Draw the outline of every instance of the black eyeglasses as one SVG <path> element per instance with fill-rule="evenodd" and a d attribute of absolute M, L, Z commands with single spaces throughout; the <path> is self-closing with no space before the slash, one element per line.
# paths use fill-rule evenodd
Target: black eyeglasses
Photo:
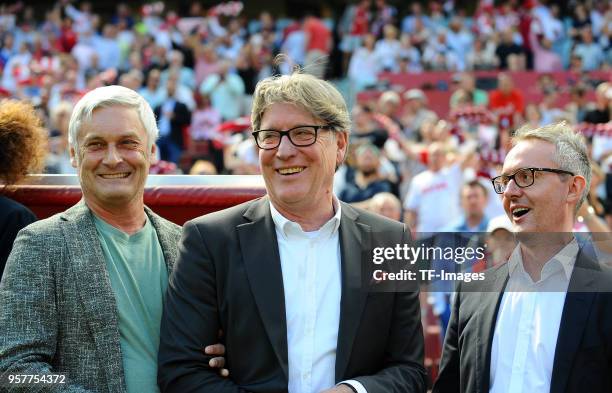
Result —
<path fill-rule="evenodd" d="M 290 142 L 294 145 L 300 147 L 304 147 L 312 145 L 316 142 L 319 129 L 326 129 L 333 130 L 333 127 L 326 125 L 319 126 L 317 125 L 300 125 L 285 131 L 275 130 L 260 130 L 252 132 L 258 147 L 265 150 L 269 150 L 277 148 L 280 144 L 283 136 L 287 136 Z"/>
<path fill-rule="evenodd" d="M 566 170 L 547 168 L 521 168 L 510 175 L 501 175 L 496 177 L 491 180 L 495 191 L 498 194 L 502 194 L 505 190 L 510 180 L 514 180 L 517 186 L 523 188 L 533 185 L 535 180 L 535 172 L 539 171 L 556 173 L 559 174 L 564 174 L 574 176 L 575 174 Z"/>

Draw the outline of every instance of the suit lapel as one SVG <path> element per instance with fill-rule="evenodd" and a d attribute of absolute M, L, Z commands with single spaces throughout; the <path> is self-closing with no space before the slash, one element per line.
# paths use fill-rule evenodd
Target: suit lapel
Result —
<path fill-rule="evenodd" d="M 370 226 L 355 221 L 359 214 L 347 205 L 342 203 L 342 213 L 339 233 L 341 252 L 341 262 L 342 286 L 341 299 L 340 322 L 338 333 L 338 338 L 335 373 L 337 381 L 344 376 L 349 361 L 351 350 L 360 322 L 363 309 L 369 292 L 362 287 L 362 255 L 361 250 L 369 248 L 371 240 Z"/>
<path fill-rule="evenodd" d="M 477 346 L 478 354 L 478 362 L 476 366 L 479 368 L 480 382 L 481 392 L 489 392 L 491 352 L 493 336 L 499 307 L 508 278 L 508 266 L 505 264 L 499 268 L 492 271 L 493 277 L 483 286 L 481 300 L 481 304 L 476 325 L 479 331 L 477 336 L 479 341 Z"/>
<path fill-rule="evenodd" d="M 286 318 L 283 280 L 275 228 L 271 216 L 268 198 L 263 198 L 252 203 L 243 216 L 250 221 L 237 227 L 242 254 L 251 289 L 264 326 L 276 355 L 285 374 L 288 379 L 288 359 Z"/>
<path fill-rule="evenodd" d="M 121 391 L 125 389 L 124 374 L 120 344 L 116 304 L 105 262 L 103 253 L 93 221 L 92 214 L 83 200 L 63 214 L 62 230 L 66 240 L 71 268 L 83 308 L 84 318 L 87 322 L 97 350 L 101 359 L 107 359 L 105 370 L 110 391 Z"/>
<path fill-rule="evenodd" d="M 572 365 L 579 346 L 596 293 L 595 278 L 599 269 L 596 263 L 589 258 L 582 249 L 577 258 L 568 289 L 562 314 L 556 346 L 550 393 L 560 393 L 565 392 L 567 382 L 572 369 Z"/>

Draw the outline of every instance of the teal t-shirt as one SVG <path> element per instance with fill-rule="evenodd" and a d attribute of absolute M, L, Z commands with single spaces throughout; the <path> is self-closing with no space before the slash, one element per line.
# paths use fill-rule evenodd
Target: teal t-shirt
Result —
<path fill-rule="evenodd" d="M 157 375 L 157 361 L 160 333 L 160 324 L 163 306 L 163 299 L 168 283 L 168 274 L 162 250 L 156 232 L 148 218 L 143 228 L 133 235 L 129 235 L 107 223 L 94 215 L 94 222 L 101 241 L 102 248 L 116 301 L 118 314 L 120 341 L 125 375 L 128 393 L 159 392 L 156 381 Z"/>

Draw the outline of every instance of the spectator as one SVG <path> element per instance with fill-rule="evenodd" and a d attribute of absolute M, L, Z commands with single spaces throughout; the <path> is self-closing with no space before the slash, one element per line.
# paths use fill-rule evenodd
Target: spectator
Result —
<path fill-rule="evenodd" d="M 543 125 L 560 122 L 560 121 L 565 120 L 566 113 L 558 107 L 557 101 L 558 99 L 558 92 L 554 89 L 550 89 L 545 91 L 542 99 L 539 105 L 540 112 L 542 117 L 542 123 Z"/>
<path fill-rule="evenodd" d="M 219 128 L 222 119 L 220 113 L 211 105 L 209 96 L 201 94 L 199 96 L 197 109 L 193 112 L 191 120 L 190 133 L 193 143 L 198 145 L 203 144 L 205 155 L 209 157 L 215 165 L 217 172 L 221 172 L 224 168 L 223 155 L 224 136 L 220 133 Z"/>
<path fill-rule="evenodd" d="M 473 47 L 467 55 L 467 63 L 468 69 L 475 70 L 492 70 L 497 68 L 499 64 L 499 60 L 496 55 L 496 48 L 495 44 L 492 40 L 480 38 L 475 39 Z"/>
<path fill-rule="evenodd" d="M 447 34 L 445 30 L 440 30 L 427 44 L 423 54 L 423 61 L 426 69 L 436 71 L 456 71 L 459 67 L 459 60 L 455 52 L 449 47 L 447 40 Z"/>
<path fill-rule="evenodd" d="M 305 43 L 306 53 L 304 71 L 320 78 L 324 77 L 329 59 L 328 58 L 332 45 L 332 41 L 331 32 L 322 20 L 312 15 L 307 15 L 304 20 L 303 28 L 305 33 Z"/>
<path fill-rule="evenodd" d="M 175 97 L 177 85 L 177 81 L 173 78 L 169 78 L 166 84 L 166 91 L 165 98 L 161 105 L 155 108 L 154 113 L 158 120 L 159 136 L 157 143 L 159 149 L 160 159 L 178 164 L 179 163 L 184 145 L 183 134 L 184 130 L 191 122 L 191 114 L 185 104 L 181 102 Z"/>
<path fill-rule="evenodd" d="M 423 123 L 428 120 L 432 121 L 436 121 L 438 117 L 435 113 L 427 108 L 427 99 L 423 91 L 416 89 L 410 89 L 404 93 L 405 104 L 404 107 L 404 112 L 400 119 L 403 126 L 403 131 L 407 138 L 414 139 L 419 131 Z"/>
<path fill-rule="evenodd" d="M 488 233 L 487 240 L 487 261 L 488 267 L 495 267 L 507 262 L 512 252 L 515 248 L 517 243 L 513 233 L 512 224 L 505 213 L 491 219 L 488 224 L 486 232 Z"/>
<path fill-rule="evenodd" d="M 68 128 L 70 117 L 72 112 L 73 104 L 69 102 L 63 101 L 52 108 L 50 116 L 49 150 L 46 162 L 46 172 L 54 174 L 73 174 L 77 172 L 73 169 L 69 155 L 68 132 Z"/>
<path fill-rule="evenodd" d="M 401 99 L 398 93 L 394 91 L 390 90 L 385 92 L 379 97 L 378 104 L 378 112 L 382 115 L 387 118 L 395 124 L 398 128 L 398 130 L 401 129 L 401 123 L 398 116 L 401 105 Z"/>
<path fill-rule="evenodd" d="M 611 247 L 612 243 L 609 241 L 610 228 L 602 218 L 605 213 L 605 208 L 598 196 L 598 187 L 604 180 L 605 175 L 599 166 L 595 163 L 591 162 L 592 175 L 585 201 L 579 209 L 577 213 L 576 221 L 574 225 L 574 232 L 588 232 L 593 234 L 605 232 L 609 235 L 605 237 L 595 236 L 595 246 L 601 251 L 612 252 Z M 609 240 L 605 244 L 602 244 L 601 239 Z"/>
<path fill-rule="evenodd" d="M 519 39 L 515 39 L 515 31 L 511 28 L 509 28 L 501 33 L 501 41 L 498 45 L 495 52 L 499 62 L 500 69 L 505 70 L 509 69 L 513 71 L 525 69 L 525 51 L 523 47 L 516 42 Z"/>
<path fill-rule="evenodd" d="M 381 71 L 392 72 L 396 72 L 398 69 L 398 58 L 401 47 L 397 34 L 397 28 L 390 24 L 384 26 L 384 37 L 376 43 L 374 51 L 378 62 L 381 68 Z"/>
<path fill-rule="evenodd" d="M 519 123 L 525 108 L 524 98 L 523 94 L 519 89 L 515 88 L 512 78 L 507 73 L 500 73 L 498 76 L 498 88 L 491 92 L 489 98 L 489 108 L 497 114 L 500 118 L 500 123 L 505 128 Z"/>
<path fill-rule="evenodd" d="M 134 68 L 129 71 L 121 75 L 119 79 L 119 85 L 129 88 L 137 92 L 142 86 L 144 77 L 142 72 L 138 68 Z"/>
<path fill-rule="evenodd" d="M 395 19 L 397 12 L 396 8 L 394 6 L 387 4 L 387 0 L 375 0 L 375 10 L 374 15 L 371 26 L 371 33 L 376 37 L 382 37 L 384 28 L 387 25 L 395 25 L 396 21 Z"/>
<path fill-rule="evenodd" d="M 354 86 L 356 93 L 366 88 L 376 85 L 380 68 L 378 57 L 374 50 L 375 38 L 372 34 L 367 34 L 364 38 L 362 45 L 353 52 L 348 68 L 348 76 L 351 81 L 351 85 Z"/>
<path fill-rule="evenodd" d="M 402 22 L 402 32 L 410 34 L 417 33 L 420 28 L 416 26 L 420 24 L 420 25 L 427 29 L 430 27 L 431 23 L 429 16 L 423 14 L 422 7 L 420 3 L 415 1 L 411 3 L 410 7 L 411 13 L 405 17 Z"/>
<path fill-rule="evenodd" d="M 16 101 L 2 100 L 0 104 L 0 181 L 3 189 L 23 181 L 28 173 L 36 173 L 43 168 L 44 162 L 46 139 L 46 134 L 34 110 L 30 105 Z M 36 216 L 26 207 L 0 194 L 0 247 L 0 279 L 4 270 L 5 264 L 19 230 L 36 220 Z"/>
<path fill-rule="evenodd" d="M 437 247 L 443 247 L 471 246 L 483 243 L 480 234 L 486 230 L 489 220 L 485 215 L 485 209 L 487 205 L 488 191 L 478 180 L 472 180 L 461 187 L 460 195 L 462 216 L 442 229 L 443 233 L 435 234 L 434 243 Z M 438 317 L 442 331 L 441 337 L 444 338 L 450 317 L 450 302 L 452 297 L 453 285 L 442 280 L 436 280 L 430 284 L 429 301 L 432 305 L 433 313 Z M 471 271 L 477 262 L 476 260 L 469 260 L 460 265 L 455 264 L 450 268 L 459 271 Z M 445 263 L 438 260 L 434 260 L 431 267 L 437 271 L 444 269 L 449 270 Z M 450 235 L 445 232 L 458 233 L 455 235 Z"/>
<path fill-rule="evenodd" d="M 201 45 L 197 44 L 195 48 L 195 56 L 196 60 L 195 67 L 195 78 L 196 86 L 200 86 L 205 79 L 218 72 L 220 64 L 213 44 L 207 44 Z"/>
<path fill-rule="evenodd" d="M 570 89 L 570 102 L 566 106 L 566 111 L 570 120 L 571 124 L 576 124 L 584 122 L 587 111 L 587 107 L 586 88 L 583 84 L 577 84 Z"/>
<path fill-rule="evenodd" d="M 410 34 L 412 45 L 416 47 L 421 53 L 423 53 L 428 42 L 431 38 L 433 30 L 428 28 L 421 18 L 415 20 L 414 33 L 407 33 L 404 31 L 405 34 Z"/>
<path fill-rule="evenodd" d="M 244 32 L 240 25 L 240 21 L 236 18 L 233 18 L 229 21 L 227 30 L 225 34 L 217 39 L 217 52 L 221 58 L 233 62 L 235 62 L 239 54 L 241 49 L 245 43 L 244 36 L 243 38 Z"/>
<path fill-rule="evenodd" d="M 86 33 L 90 33 L 94 31 L 95 17 L 91 12 L 92 6 L 89 1 L 83 1 L 80 5 L 80 9 L 76 9 L 72 4 L 67 4 L 65 7 L 65 11 L 67 15 L 71 18 L 74 23 L 74 31 L 78 34 Z"/>
<path fill-rule="evenodd" d="M 214 175 L 218 174 L 214 164 L 209 161 L 201 160 L 197 160 L 190 169 L 189 172 L 190 175 Z"/>
<path fill-rule="evenodd" d="M 580 2 L 576 4 L 573 10 L 573 15 L 571 21 L 571 27 L 569 33 L 573 41 L 580 42 L 583 29 L 591 26 L 591 22 L 585 6 L 583 3 Z"/>
<path fill-rule="evenodd" d="M 376 213 L 393 220 L 397 221 L 401 221 L 402 217 L 402 208 L 400 200 L 394 194 L 387 192 L 381 192 L 374 195 L 370 201 L 369 206 L 370 210 Z"/>
<path fill-rule="evenodd" d="M 161 73 L 159 69 L 153 68 L 149 73 L 146 81 L 146 85 L 138 90 L 139 94 L 143 97 L 152 108 L 155 108 L 162 104 L 162 103 L 165 98 L 165 93 L 161 86 L 160 82 L 161 78 Z"/>
<path fill-rule="evenodd" d="M 563 65 L 560 56 L 552 50 L 552 41 L 543 34 L 538 34 L 532 27 L 529 37 L 534 58 L 534 70 L 538 72 L 547 72 L 560 71 L 563 69 Z"/>
<path fill-rule="evenodd" d="M 487 206 L 489 195 L 487 188 L 477 180 L 473 180 L 464 184 L 461 190 L 461 206 L 463 214 L 460 219 L 449 225 L 446 229 L 453 232 L 484 232 L 488 226 L 489 219 L 485 214 L 485 209 Z"/>
<path fill-rule="evenodd" d="M 488 95 L 486 91 L 476 88 L 475 78 L 473 74 L 465 72 L 456 76 L 459 83 L 459 88 L 451 95 L 450 104 L 451 109 L 457 107 L 460 96 L 467 100 L 468 105 L 481 106 L 488 106 Z"/>
<path fill-rule="evenodd" d="M 610 122 L 611 114 L 610 102 L 612 102 L 612 86 L 609 82 L 605 82 L 598 85 L 595 94 L 596 101 L 595 106 L 592 110 L 587 111 L 584 117 L 584 122 L 596 124 L 605 123 Z"/>
<path fill-rule="evenodd" d="M 421 55 L 419 51 L 413 44 L 410 35 L 406 33 L 402 33 L 400 37 L 400 47 L 398 57 L 398 73 L 418 73 L 424 71 L 421 63 Z"/>
<path fill-rule="evenodd" d="M 380 150 L 375 146 L 366 142 L 355 149 L 355 170 L 352 177 L 350 176 L 344 188 L 338 197 L 341 200 L 348 203 L 360 202 L 371 198 L 379 192 L 391 192 L 392 186 L 390 182 L 381 176 L 380 169 Z"/>
<path fill-rule="evenodd" d="M 564 28 L 563 23 L 559 18 L 559 6 L 556 4 L 545 5 L 547 4 L 538 4 L 533 8 L 532 13 L 534 17 L 531 27 L 531 32 L 541 36 L 553 44 L 561 40 L 564 34 Z"/>
<path fill-rule="evenodd" d="M 195 79 L 195 75 L 192 69 L 184 65 L 184 57 L 183 53 L 178 50 L 172 50 L 169 55 L 170 59 L 170 63 L 168 68 L 161 73 L 161 83 L 164 84 L 167 80 L 169 74 L 173 72 L 178 74 L 178 82 L 180 86 L 184 86 L 188 88 L 192 91 L 196 88 Z"/>
<path fill-rule="evenodd" d="M 92 57 L 96 55 L 96 51 L 94 47 L 94 41 L 92 33 L 88 31 L 80 34 L 76 45 L 72 48 L 71 53 L 73 57 L 77 60 L 80 70 L 84 73 L 91 68 L 92 64 Z"/>
<path fill-rule="evenodd" d="M 132 29 L 134 23 L 134 19 L 132 15 L 132 12 L 128 4 L 124 3 L 119 3 L 116 7 L 116 12 L 111 19 L 111 24 L 118 25 L 123 24 L 128 29 Z"/>
<path fill-rule="evenodd" d="M 16 90 L 20 81 L 24 80 L 30 77 L 30 69 L 29 65 L 32 57 L 28 43 L 22 42 L 19 46 L 18 53 L 9 58 L 3 69 L 2 78 L 2 87 L 12 92 Z"/>
<path fill-rule="evenodd" d="M 93 47 L 96 53 L 99 57 L 99 66 L 101 70 L 114 69 L 119 69 L 121 62 L 121 49 L 117 40 L 117 27 L 111 24 L 106 24 L 104 27 L 102 36 L 96 36 L 93 40 Z"/>
<path fill-rule="evenodd" d="M 472 34 L 464 28 L 463 20 L 457 16 L 452 18 L 449 24 L 449 29 L 447 33 L 447 40 L 448 46 L 454 53 L 457 60 L 457 70 L 462 71 L 467 68 L 467 56 L 472 49 L 474 38 Z"/>
<path fill-rule="evenodd" d="M 349 60 L 354 56 L 354 52 L 365 45 L 362 45 L 365 37 L 369 30 L 369 24 L 370 14 L 369 9 L 371 4 L 371 0 L 360 0 L 357 4 L 349 5 L 346 9 L 338 26 L 338 32 L 341 40 L 339 46 L 343 56 L 343 71 L 346 72 L 349 70 Z M 374 35 L 374 40 L 377 38 Z"/>
<path fill-rule="evenodd" d="M 12 56 L 16 54 L 14 38 L 14 35 L 10 33 L 6 33 L 2 39 L 2 45 L 0 49 L 0 63 L 3 67 Z"/>
<path fill-rule="evenodd" d="M 178 69 L 170 69 L 168 74 L 168 78 L 166 84 L 171 80 L 173 80 L 176 86 L 175 98 L 181 102 L 185 104 L 190 112 L 195 110 L 196 105 L 194 97 L 194 91 L 188 87 L 179 83 L 180 74 Z"/>
<path fill-rule="evenodd" d="M 542 115 L 539 108 L 537 104 L 531 103 L 526 106 L 525 111 L 525 120 L 528 125 L 533 128 L 537 128 L 542 126 L 546 124 L 542 120 Z"/>
<path fill-rule="evenodd" d="M 350 137 L 352 143 L 359 141 L 371 143 L 380 149 L 383 147 L 388 138 L 389 134 L 388 130 L 376 119 L 375 115 L 370 107 L 366 105 L 355 105 L 352 110 L 352 116 L 353 122 Z"/>
<path fill-rule="evenodd" d="M 281 48 L 282 53 L 286 54 L 288 58 L 288 65 L 286 69 L 282 70 L 285 75 L 291 73 L 294 67 L 303 67 L 305 60 L 305 33 L 299 22 L 295 21 L 290 26 L 290 32 L 289 27 L 285 30 L 287 34 Z M 253 86 L 250 90 L 250 95 L 252 95 L 254 91 L 254 83 Z M 348 57 L 343 56 L 343 61 L 348 61 Z M 346 66 L 342 69 L 346 70 Z"/>
<path fill-rule="evenodd" d="M 600 68 L 604 60 L 604 54 L 600 45 L 594 41 L 591 28 L 588 26 L 581 28 L 581 42 L 577 44 L 573 51 L 573 54 L 579 56 L 582 61 L 582 71 L 593 71 Z"/>
<path fill-rule="evenodd" d="M 224 120 L 230 120 L 239 117 L 242 113 L 242 106 L 235 104 L 242 102 L 245 89 L 244 83 L 240 76 L 230 72 L 230 63 L 224 60 L 220 65 L 218 72 L 209 76 L 208 78 L 204 80 L 199 89 L 201 94 L 205 94 L 210 96 L 214 108 L 220 112 Z"/>
<path fill-rule="evenodd" d="M 405 222 L 419 234 L 435 232 L 440 231 L 446 224 L 460 217 L 459 193 L 463 179 L 461 164 L 454 164 L 447 161 L 445 148 L 441 143 L 435 142 L 428 146 L 427 153 L 427 170 L 415 176 L 412 180 L 408 193 L 404 202 L 405 216 Z M 444 205 L 444 209 L 439 208 Z"/>

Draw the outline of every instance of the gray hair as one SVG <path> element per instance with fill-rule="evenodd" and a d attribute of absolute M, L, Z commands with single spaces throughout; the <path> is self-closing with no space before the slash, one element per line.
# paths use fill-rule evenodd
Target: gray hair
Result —
<path fill-rule="evenodd" d="M 135 109 L 147 134 L 148 140 L 148 150 L 150 150 L 157 138 L 159 133 L 154 113 L 150 106 L 141 95 L 130 89 L 122 86 L 113 85 L 111 86 L 99 87 L 85 94 L 77 103 L 71 115 L 69 126 L 69 143 L 74 150 L 78 152 L 77 136 L 84 123 L 91 120 L 93 113 L 96 109 L 105 108 L 113 106 L 121 106 Z"/>
<path fill-rule="evenodd" d="M 582 136 L 574 131 L 566 122 L 560 122 L 533 129 L 528 126 L 524 126 L 517 130 L 512 138 L 512 147 L 522 140 L 535 139 L 543 140 L 555 145 L 555 152 L 552 159 L 559 168 L 581 176 L 587 181 L 580 200 L 575 209 L 575 214 L 586 199 L 590 187 L 591 179 L 591 166 L 586 145 Z"/>

